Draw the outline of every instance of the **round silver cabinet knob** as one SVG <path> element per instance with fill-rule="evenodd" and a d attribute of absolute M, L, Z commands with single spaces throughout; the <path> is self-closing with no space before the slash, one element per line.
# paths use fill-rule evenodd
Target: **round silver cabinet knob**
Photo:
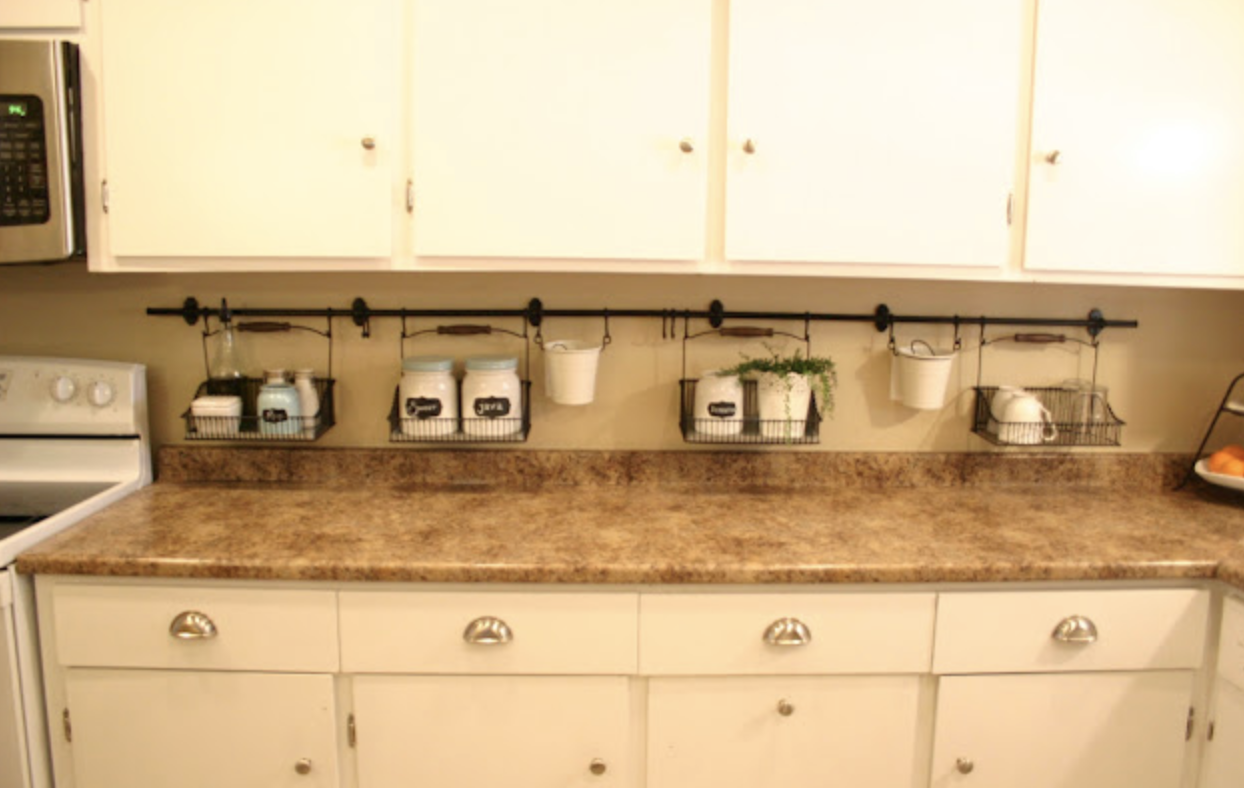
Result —
<path fill-rule="evenodd" d="M 685 153 L 690 153 L 694 152 L 695 148 L 693 139 L 689 137 L 684 137 L 679 142 L 679 149 Z"/>
<path fill-rule="evenodd" d="M 773 622 L 764 632 L 763 639 L 766 644 L 777 646 L 801 646 L 810 642 L 812 638 L 809 628 L 802 622 L 794 618 L 782 618 Z"/>
<path fill-rule="evenodd" d="M 1093 643 L 1098 639 L 1098 631 L 1093 621 L 1081 615 L 1073 615 L 1065 618 L 1057 624 L 1051 635 L 1052 639 L 1059 642 L 1085 645 Z"/>
<path fill-rule="evenodd" d="M 742 147 L 743 151 L 748 154 L 755 154 L 757 147 L 754 139 L 749 138 L 744 141 Z"/>
<path fill-rule="evenodd" d="M 171 636 L 183 640 L 199 640 L 215 638 L 218 634 L 218 628 L 207 614 L 197 611 L 186 611 L 177 615 L 170 624 L 169 631 Z"/>
<path fill-rule="evenodd" d="M 374 137 L 369 136 L 362 138 L 361 143 L 362 147 L 367 150 L 374 150 L 376 146 L 376 141 Z"/>
<path fill-rule="evenodd" d="M 295 772 L 300 775 L 306 775 L 311 773 L 312 769 L 312 760 L 304 758 L 297 761 L 294 767 Z"/>
<path fill-rule="evenodd" d="M 508 643 L 513 639 L 512 631 L 504 621 L 498 618 L 490 616 L 484 616 L 471 621 L 464 630 L 463 635 L 464 642 L 474 645 L 500 645 Z"/>
<path fill-rule="evenodd" d="M 974 762 L 967 758 L 958 758 L 955 765 L 958 772 L 962 774 L 970 774 L 974 769 Z"/>
<path fill-rule="evenodd" d="M 602 759 L 593 759 L 589 766 L 589 771 L 594 775 L 601 776 L 607 771 L 607 765 Z"/>
<path fill-rule="evenodd" d="M 784 699 L 779 701 L 777 708 L 779 714 L 783 716 L 791 716 L 794 712 L 795 708 L 788 700 Z"/>
<path fill-rule="evenodd" d="M 1044 159 L 1046 162 L 1052 165 L 1057 165 L 1061 158 L 1061 150 L 1052 150 L 1045 154 Z"/>

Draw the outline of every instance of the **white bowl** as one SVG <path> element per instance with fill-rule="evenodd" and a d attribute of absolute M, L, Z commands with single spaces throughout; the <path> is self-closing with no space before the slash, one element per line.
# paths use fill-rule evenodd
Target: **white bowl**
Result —
<path fill-rule="evenodd" d="M 1211 472 L 1208 469 L 1208 464 L 1207 459 L 1201 459 L 1195 463 L 1194 469 L 1198 476 L 1212 484 L 1244 492 L 1244 477 Z"/>

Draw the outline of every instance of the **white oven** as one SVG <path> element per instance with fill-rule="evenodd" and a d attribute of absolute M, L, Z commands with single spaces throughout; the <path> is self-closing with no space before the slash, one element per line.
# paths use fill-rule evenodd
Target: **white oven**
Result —
<path fill-rule="evenodd" d="M 19 553 L 152 481 L 148 434 L 145 369 L 142 365 L 73 359 L 0 356 L 0 788 L 51 788 L 45 713 L 42 700 L 32 578 L 17 574 L 12 565 Z"/>

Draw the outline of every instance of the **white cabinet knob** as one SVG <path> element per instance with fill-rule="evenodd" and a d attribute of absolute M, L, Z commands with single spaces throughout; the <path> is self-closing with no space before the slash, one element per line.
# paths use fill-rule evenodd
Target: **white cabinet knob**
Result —
<path fill-rule="evenodd" d="M 77 390 L 77 385 L 72 379 L 66 376 L 58 376 L 53 381 L 51 387 L 51 396 L 56 402 L 65 403 L 69 402 L 74 396 Z"/>
<path fill-rule="evenodd" d="M 113 402 L 115 398 L 115 390 L 112 384 L 106 381 L 96 381 L 89 386 L 88 393 L 88 398 L 91 404 L 96 407 L 105 407 Z"/>

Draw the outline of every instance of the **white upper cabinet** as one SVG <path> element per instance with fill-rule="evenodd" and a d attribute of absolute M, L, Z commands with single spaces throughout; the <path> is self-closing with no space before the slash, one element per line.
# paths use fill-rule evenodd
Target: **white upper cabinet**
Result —
<path fill-rule="evenodd" d="M 1009 245 L 1008 204 L 1015 170 L 1023 28 L 1020 0 L 913 0 L 786 2 L 731 0 L 730 15 L 726 233 L 726 257 L 731 260 L 998 267 L 1007 262 Z"/>
<path fill-rule="evenodd" d="M 1244 45 L 1244 4 L 1232 0 L 1040 0 L 1038 11 L 1032 154 L 1026 267 L 1033 270 L 1138 274 L 1244 275 Z"/>
<path fill-rule="evenodd" d="M 398 196 L 392 169 L 403 145 L 396 132 L 401 15 L 396 0 L 367 0 L 345 4 L 322 0 L 222 0 L 212 3 L 179 3 L 162 0 L 109 0 L 101 4 L 103 179 L 107 180 L 107 251 L 114 257 L 352 257 L 389 258 L 392 252 L 392 224 Z"/>
<path fill-rule="evenodd" d="M 415 189 L 414 254 L 429 257 L 581 258 L 649 260 L 699 260 L 704 255 L 711 21 L 709 0 L 534 0 L 518 3 L 507 0 L 414 0 L 410 54 L 413 59 L 413 177 Z"/>
<path fill-rule="evenodd" d="M 82 20 L 81 5 L 84 0 L 4 0 L 0 5 L 0 28 L 66 29 L 80 27 Z"/>

